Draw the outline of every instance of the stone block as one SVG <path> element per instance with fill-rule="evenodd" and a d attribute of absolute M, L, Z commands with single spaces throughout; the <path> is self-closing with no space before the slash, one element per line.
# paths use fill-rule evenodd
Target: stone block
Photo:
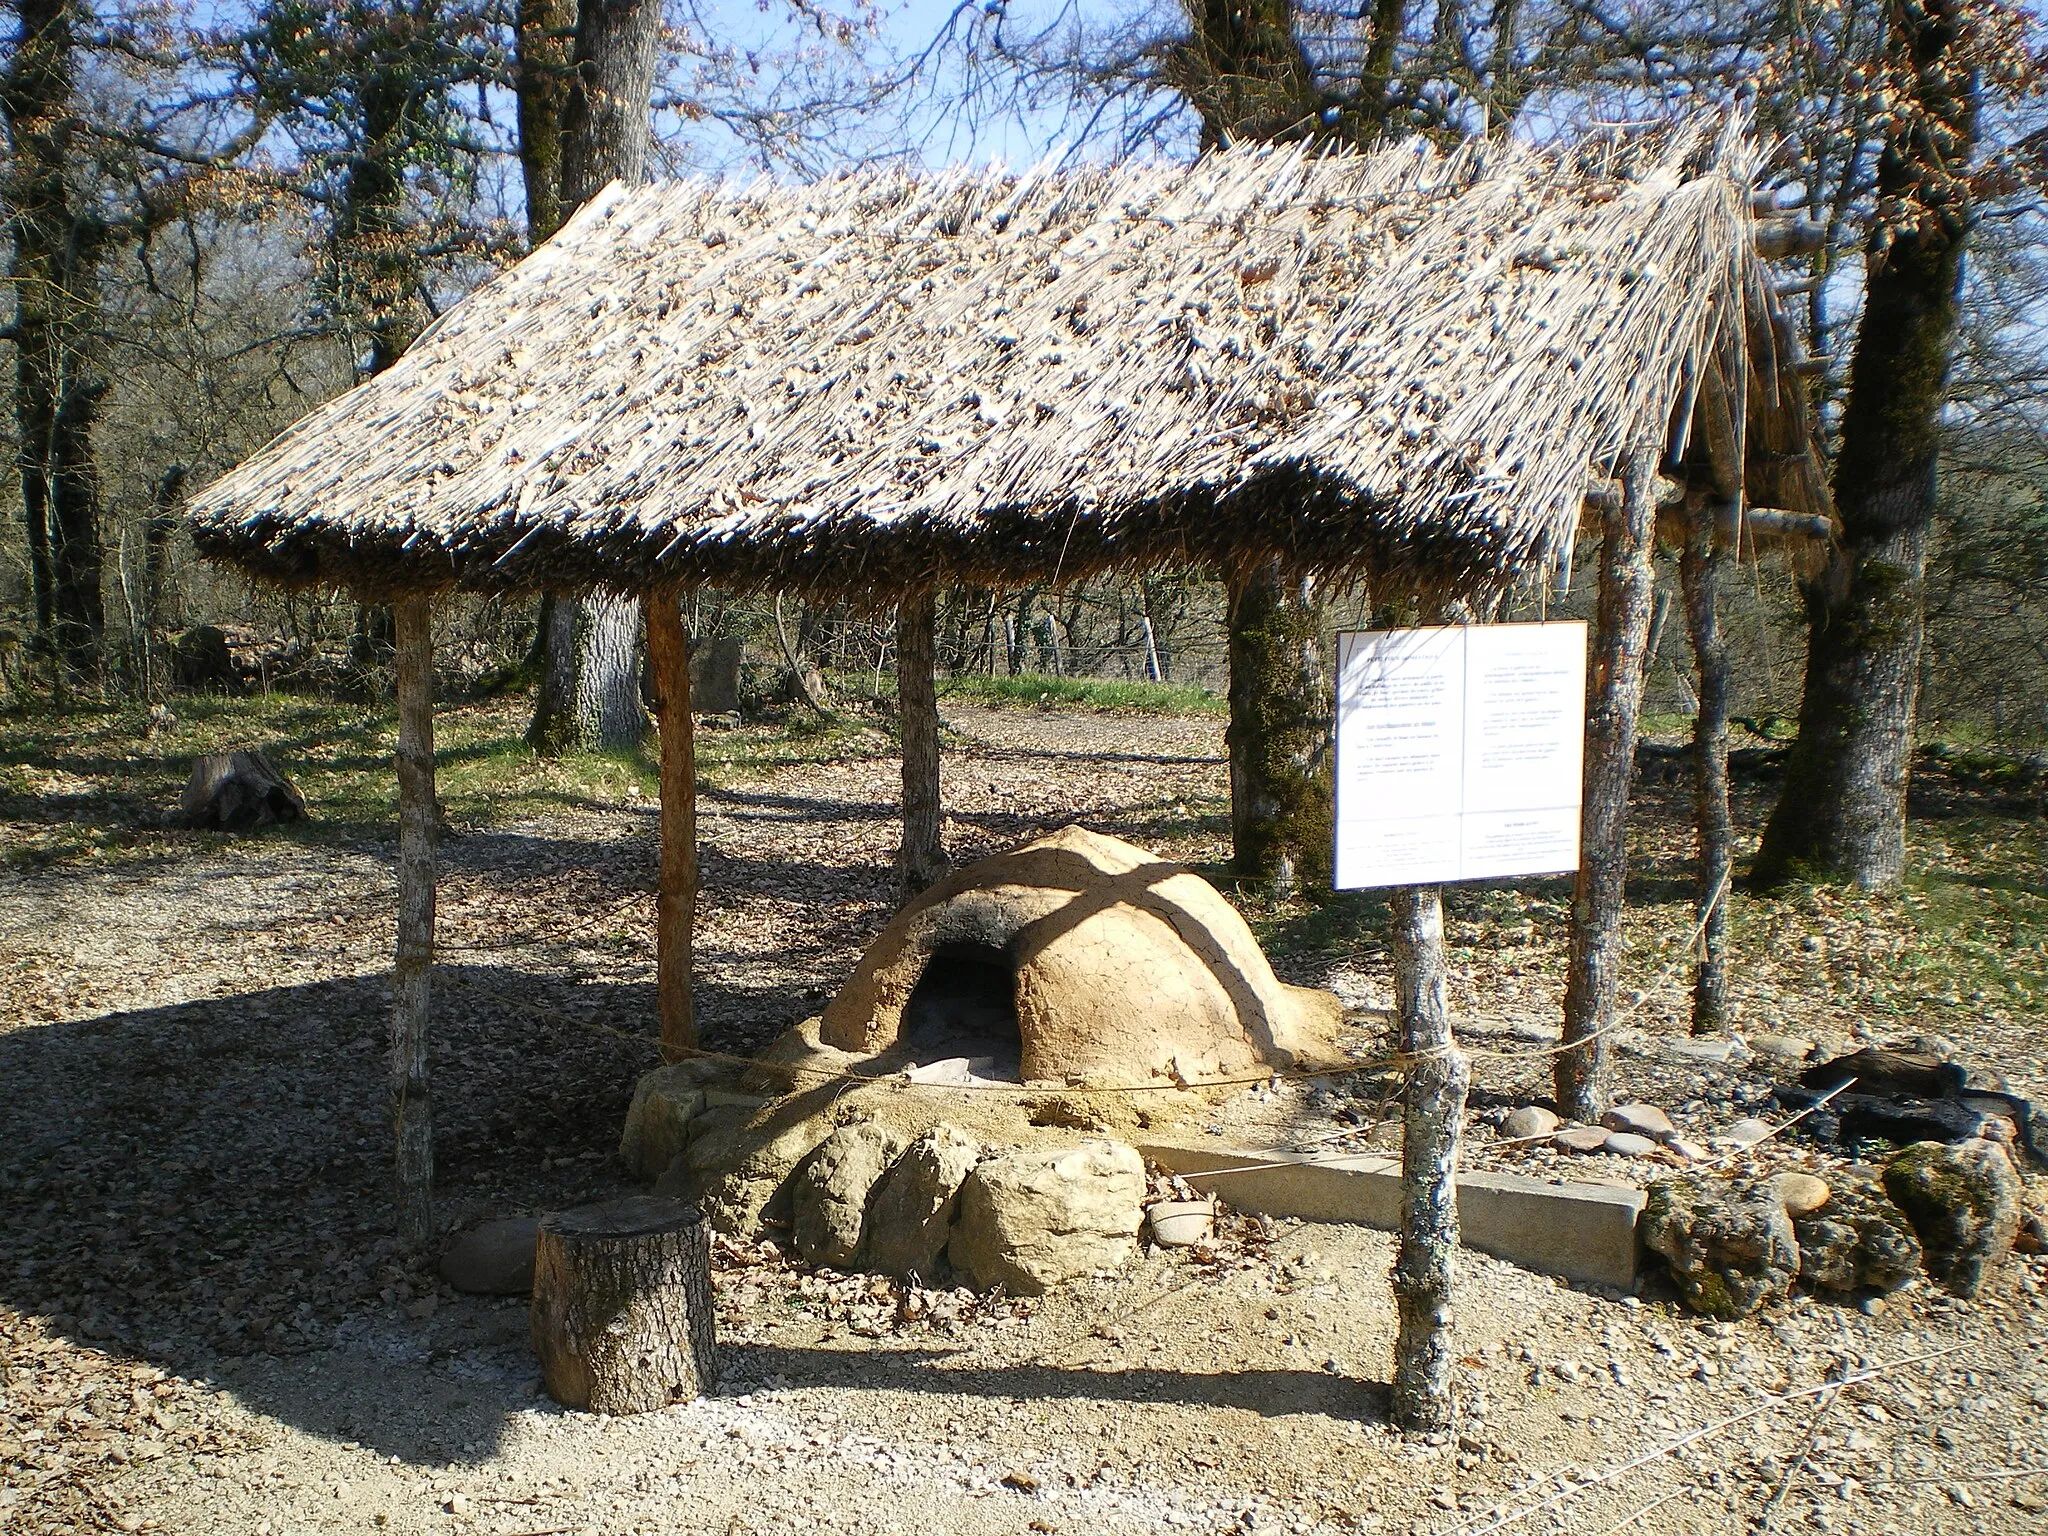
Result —
<path fill-rule="evenodd" d="M 1635 1281 L 1637 1260 L 1636 1222 L 1645 1198 L 1641 1189 L 1584 1183 L 1553 1184 L 1517 1175 L 1470 1173 L 1458 1177 L 1461 1236 L 1465 1245 L 1537 1272 L 1590 1284 L 1627 1287 Z M 1141 1145 L 1143 1155 L 1242 1211 L 1395 1230 L 1400 1218 L 1400 1169 L 1395 1158 L 1364 1156 L 1318 1161 L 1305 1154 L 1156 1142 Z"/>

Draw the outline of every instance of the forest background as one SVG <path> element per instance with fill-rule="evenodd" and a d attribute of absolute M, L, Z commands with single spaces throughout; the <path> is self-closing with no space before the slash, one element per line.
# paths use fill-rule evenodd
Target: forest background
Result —
<path fill-rule="evenodd" d="M 389 620 L 337 593 L 278 593 L 195 561 L 177 529 L 178 500 L 312 407 L 386 366 L 427 322 L 552 227 L 533 197 L 532 94 L 564 75 L 577 8 L 564 0 L 275 0 L 115 6 L 23 0 L 9 6 L 7 203 L 18 475 L 0 480 L 0 652 L 13 693 L 160 696 L 172 683 L 385 693 Z M 1875 165 L 1889 130 L 1881 66 L 1905 11 L 1888 0 L 1601 5 L 1592 0 L 1384 0 L 1376 5 L 1133 3 L 667 2 L 662 11 L 650 173 L 815 176 L 849 164 L 1193 153 L 1220 116 L 1263 138 L 1304 134 L 1259 112 L 1319 103 L 1308 127 L 1341 139 L 1415 133 L 1446 144 L 1485 131 L 1530 136 L 1744 100 L 1768 146 L 1764 185 L 1819 235 L 1788 267 L 1818 419 L 1838 435 L 1860 308 L 1864 250 L 1884 238 Z M 2041 238 L 2039 54 L 1998 27 L 2039 23 L 2038 10 L 1908 7 L 1988 16 L 1966 62 L 1979 117 L 1973 204 L 1919 656 L 1922 733 L 2027 752 L 2048 741 L 2048 248 Z M 1191 569 L 1010 592 L 952 590 L 940 600 L 939 668 L 1035 698 L 1048 676 L 1225 687 L 1229 596 L 1213 572 Z M 880 695 L 892 660 L 889 616 L 704 591 L 688 607 L 695 641 L 733 634 L 750 642 L 749 698 L 789 697 L 809 669 Z M 1738 723 L 1780 740 L 1794 730 L 1807 646 L 1796 573 L 1767 553 L 1724 591 Z M 540 600 L 475 599 L 446 606 L 440 654 L 465 686 L 501 689 L 531 681 L 543 658 Z M 1669 623 L 1676 553 L 1663 557 L 1647 699 L 1650 715 L 1688 715 L 1694 702 L 1682 623 Z M 1316 611 L 1323 631 L 1366 620 L 1368 594 L 1332 592 Z M 1570 592 L 1525 595 L 1555 613 L 1591 606 L 1591 541 Z M 57 198 L 61 227 L 36 211 Z"/>

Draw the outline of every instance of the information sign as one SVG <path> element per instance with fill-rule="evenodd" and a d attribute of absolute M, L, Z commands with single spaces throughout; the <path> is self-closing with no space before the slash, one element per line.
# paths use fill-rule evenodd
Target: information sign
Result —
<path fill-rule="evenodd" d="M 1335 885 L 1338 889 L 1425 884 L 1576 870 L 1579 860 L 1587 628 L 1581 621 L 1342 633 L 1338 636 Z"/>

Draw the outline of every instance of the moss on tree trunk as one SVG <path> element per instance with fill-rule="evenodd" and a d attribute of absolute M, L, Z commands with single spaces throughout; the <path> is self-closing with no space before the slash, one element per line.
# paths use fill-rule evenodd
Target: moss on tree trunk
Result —
<path fill-rule="evenodd" d="M 1228 631 L 1230 724 L 1227 729 L 1234 871 L 1246 879 L 1269 883 L 1282 895 L 1304 885 L 1327 885 L 1330 877 L 1332 814 L 1330 714 L 1320 644 L 1320 616 L 1309 581 L 1285 576 L 1276 565 L 1268 562 L 1232 582 Z"/>

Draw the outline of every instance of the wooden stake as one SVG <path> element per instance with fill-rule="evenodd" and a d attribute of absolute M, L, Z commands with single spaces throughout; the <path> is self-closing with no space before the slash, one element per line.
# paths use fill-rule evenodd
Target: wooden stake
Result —
<path fill-rule="evenodd" d="M 396 1150 L 398 1235 L 407 1248 L 422 1249 L 434 1238 L 432 1116 L 428 1055 L 428 1034 L 436 904 L 434 839 L 436 819 L 431 608 L 429 598 L 414 596 L 401 599 L 394 608 L 399 727 L 395 764 L 399 789 L 399 889 L 390 1072 Z"/>
<path fill-rule="evenodd" d="M 698 883 L 696 840 L 694 726 L 691 710 L 688 639 L 676 594 L 649 593 L 644 600 L 649 661 L 655 694 L 660 741 L 660 863 L 657 892 L 657 1002 L 663 1054 L 668 1060 L 678 1060 L 698 1048 L 692 997 L 692 946 Z"/>
<path fill-rule="evenodd" d="M 1691 1027 L 1695 1034 L 1717 1033 L 1727 1026 L 1725 957 L 1727 913 L 1732 866 L 1732 829 L 1728 769 L 1728 712 L 1730 669 L 1725 643 L 1718 626 L 1718 580 L 1728 557 L 1720 550 L 1713 507 L 1700 507 L 1689 525 L 1679 567 L 1689 628 L 1698 671 L 1698 704 L 1695 727 L 1698 882 L 1697 909 L 1702 948 L 1696 972 Z"/>
<path fill-rule="evenodd" d="M 1437 887 L 1414 887 L 1390 892 L 1391 933 L 1402 1051 L 1421 1055 L 1406 1068 L 1400 1238 L 1392 1279 L 1397 1305 L 1398 1327 L 1392 1394 L 1394 1422 L 1410 1432 L 1447 1429 L 1452 1420 L 1452 1288 L 1459 1230 L 1455 1180 L 1462 1121 L 1470 1079 L 1469 1063 L 1455 1048 L 1448 1017 L 1441 895 Z"/>
<path fill-rule="evenodd" d="M 939 725 L 936 700 L 936 593 L 930 588 L 903 599 L 898 608 L 896 673 L 902 755 L 902 841 L 896 862 L 902 899 L 906 902 L 941 878 L 948 867 L 941 836 L 941 803 Z"/>
<path fill-rule="evenodd" d="M 1657 449 L 1637 448 L 1626 467 L 1622 497 L 1602 514 L 1601 574 L 1589 675 L 1582 820 L 1582 860 L 1575 885 L 1562 1040 L 1569 1047 L 1555 1058 L 1554 1087 L 1558 1112 L 1568 1118 L 1595 1124 L 1607 1107 L 1610 1074 L 1607 1029 L 1611 1026 L 1621 952 L 1621 920 L 1627 864 L 1626 827 L 1652 603 L 1650 551 L 1655 519 Z"/>

